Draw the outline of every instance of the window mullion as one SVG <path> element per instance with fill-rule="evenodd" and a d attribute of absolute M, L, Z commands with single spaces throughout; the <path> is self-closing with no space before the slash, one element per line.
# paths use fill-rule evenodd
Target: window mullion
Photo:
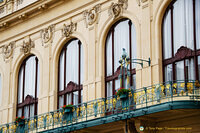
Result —
<path fill-rule="evenodd" d="M 112 34 L 111 32 L 112 36 L 112 76 L 114 76 L 114 53 L 115 55 L 114 50 L 114 26 L 112 29 Z M 115 80 L 112 80 L 113 84 L 112 82 L 112 95 L 114 95 L 115 87 Z"/>
<path fill-rule="evenodd" d="M 132 33 L 131 29 L 132 25 L 132 23 L 129 19 L 129 49 L 130 57 L 130 61 L 132 59 Z M 130 85 L 132 86 L 133 85 L 132 74 L 130 74 Z M 130 62 L 130 72 L 132 69 L 132 63 Z"/>
<path fill-rule="evenodd" d="M 36 71 L 35 78 L 35 100 L 34 107 L 35 105 L 34 110 L 34 115 L 38 114 L 37 113 L 37 109 L 36 106 L 37 102 L 36 104 L 37 92 L 37 88 L 38 90 L 37 86 L 38 82 L 37 83 L 38 78 L 37 80 L 38 74 L 38 60 L 36 56 L 35 58 L 36 64 L 35 62 L 36 66 L 36 70 L 35 73 Z"/>
<path fill-rule="evenodd" d="M 196 11 L 195 6 L 195 0 L 193 0 L 193 27 L 194 41 L 194 48 L 195 54 L 194 59 L 195 73 L 195 79 L 198 80 L 199 79 L 198 70 L 199 72 L 198 67 L 198 63 L 196 51 L 197 50 L 196 43 L 196 20 L 195 22 L 196 18 L 196 14 L 195 9 Z"/>
<path fill-rule="evenodd" d="M 81 103 L 81 97 L 80 99 L 81 92 L 80 94 L 81 86 L 81 43 L 82 42 L 78 41 L 79 49 L 78 50 L 79 54 L 78 65 L 79 63 L 78 70 L 78 83 L 79 87 L 78 96 L 78 103 Z"/>

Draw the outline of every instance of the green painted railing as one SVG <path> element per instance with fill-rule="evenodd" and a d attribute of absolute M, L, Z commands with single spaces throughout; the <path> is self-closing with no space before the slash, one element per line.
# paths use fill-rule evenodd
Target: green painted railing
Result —
<path fill-rule="evenodd" d="M 191 81 L 186 82 L 184 81 L 175 81 L 171 82 L 167 82 L 162 84 L 158 84 L 134 90 L 130 88 L 131 92 L 129 92 L 127 98 L 120 99 L 119 95 L 105 98 L 102 98 L 87 102 L 76 105 L 74 105 L 71 111 L 67 112 L 62 109 L 57 110 L 25 119 L 25 124 L 20 125 L 19 123 L 14 122 L 2 125 L 0 125 L 0 133 L 22 132 L 40 132 L 49 130 L 61 127 L 65 127 L 71 125 L 77 124 L 83 122 L 89 121 L 111 115 L 119 114 L 131 111 L 137 110 L 141 108 L 149 107 L 161 104 L 162 103 L 177 101 L 200 101 L 200 86 L 199 82 Z M 84 123 L 81 125 L 84 126 Z"/>

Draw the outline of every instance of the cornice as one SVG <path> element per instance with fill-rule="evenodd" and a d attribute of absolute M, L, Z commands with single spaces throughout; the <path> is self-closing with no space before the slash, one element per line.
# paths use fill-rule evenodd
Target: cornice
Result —
<path fill-rule="evenodd" d="M 1 18 L 0 19 L 0 31 L 4 30 L 5 29 L 9 26 L 11 26 L 20 22 L 21 21 L 23 21 L 25 19 L 38 14 L 42 12 L 44 10 L 48 8 L 49 8 L 56 3 L 58 4 L 63 2 L 64 1 L 68 1 L 66 0 L 59 0 L 61 1 L 53 0 L 40 0 L 38 1 L 37 1 L 23 8 L 9 14 Z"/>

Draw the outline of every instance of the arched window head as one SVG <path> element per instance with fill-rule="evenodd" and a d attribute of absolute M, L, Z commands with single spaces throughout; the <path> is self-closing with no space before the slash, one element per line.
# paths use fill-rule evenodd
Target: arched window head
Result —
<path fill-rule="evenodd" d="M 18 76 L 18 89 L 17 108 L 17 115 L 18 117 L 23 116 L 26 118 L 29 117 L 33 117 L 31 116 L 37 115 L 38 100 L 39 84 L 39 65 L 38 60 L 36 56 L 32 55 L 33 56 L 30 56 L 24 60 L 20 68 Z"/>
<path fill-rule="evenodd" d="M 105 90 L 107 98 L 109 96 L 110 96 L 114 95 L 115 91 L 120 87 L 120 81 L 118 78 L 120 71 L 120 66 L 119 61 L 122 54 L 122 49 L 125 48 L 127 53 L 130 58 L 136 58 L 136 31 L 134 26 L 131 21 L 132 20 L 126 19 L 122 19 L 124 20 L 119 21 L 112 26 L 107 36 L 106 42 L 105 53 L 105 85 L 106 90 Z M 130 84 L 135 87 L 135 82 L 136 78 L 135 75 L 136 73 L 134 64 L 131 64 L 129 69 L 131 70 L 131 77 Z M 123 85 L 124 87 L 127 85 Z"/>
<path fill-rule="evenodd" d="M 59 68 L 58 79 L 58 108 L 59 108 L 64 105 L 72 104 L 74 105 L 82 102 L 82 91 L 83 85 L 82 87 L 83 77 L 83 48 L 81 42 L 77 39 L 73 39 L 66 43 L 62 50 L 60 54 L 59 61 L 59 65 L 58 70 Z"/>
<path fill-rule="evenodd" d="M 164 16 L 162 25 L 163 45 L 163 66 L 164 76 L 163 76 L 165 83 L 166 81 L 179 80 L 199 80 L 199 76 L 200 76 L 199 72 L 200 56 L 200 37 L 199 39 L 200 33 L 200 1 L 198 0 L 176 0 L 171 3 L 168 7 L 166 11 Z"/>

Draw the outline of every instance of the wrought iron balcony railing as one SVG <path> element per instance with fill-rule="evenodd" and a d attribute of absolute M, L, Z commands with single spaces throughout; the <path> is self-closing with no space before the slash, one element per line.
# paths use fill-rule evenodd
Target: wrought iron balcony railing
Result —
<path fill-rule="evenodd" d="M 164 103 L 170 103 L 180 101 L 187 102 L 185 101 L 200 102 L 200 86 L 199 82 L 191 81 L 174 81 L 170 82 L 166 82 L 162 84 L 158 84 L 134 90 L 132 88 L 127 97 L 122 99 L 118 96 L 114 96 L 105 98 L 102 98 L 91 101 L 73 106 L 72 110 L 65 111 L 62 109 L 57 110 L 36 116 L 29 118 L 25 119 L 22 124 L 14 122 L 2 125 L 0 125 L 0 133 L 23 132 L 43 132 L 52 130 L 58 128 L 62 127 L 62 131 L 71 131 L 83 128 L 87 126 L 86 122 L 104 118 L 108 118 L 109 116 L 113 116 L 123 114 L 128 112 L 132 114 L 137 111 L 142 109 L 144 113 L 149 110 L 144 110 L 154 106 L 160 105 Z M 76 128 L 72 126 L 79 123 L 81 123 L 82 127 Z M 112 119 L 117 121 L 117 117 Z M 129 117 L 134 117 L 133 115 Z"/>

